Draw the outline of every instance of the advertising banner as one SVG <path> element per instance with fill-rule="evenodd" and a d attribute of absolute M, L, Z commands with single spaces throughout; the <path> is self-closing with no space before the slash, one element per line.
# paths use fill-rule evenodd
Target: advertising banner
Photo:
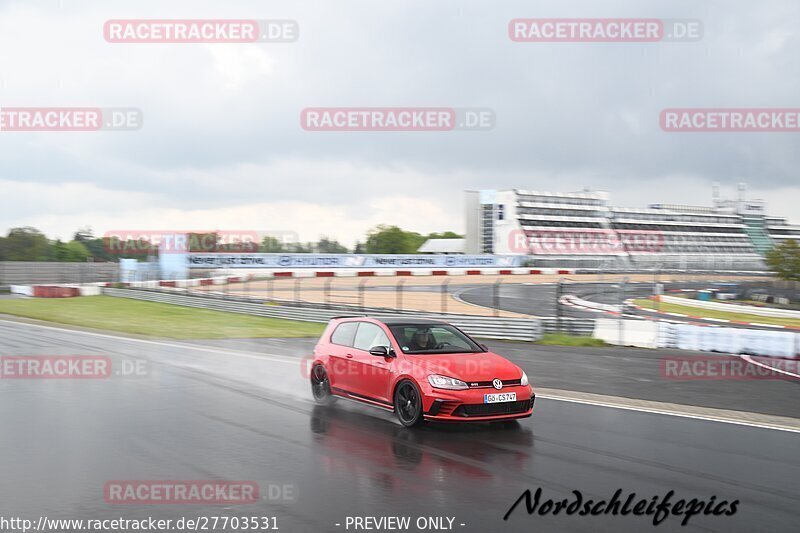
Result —
<path fill-rule="evenodd" d="M 523 257 L 519 256 L 470 255 L 435 255 L 413 254 L 408 255 L 394 254 L 381 255 L 377 254 L 360 255 L 352 254 L 302 254 L 246 253 L 224 254 L 206 253 L 208 254 L 186 254 L 188 268 L 347 268 L 355 269 L 370 268 L 468 268 L 515 267 L 521 264 Z"/>

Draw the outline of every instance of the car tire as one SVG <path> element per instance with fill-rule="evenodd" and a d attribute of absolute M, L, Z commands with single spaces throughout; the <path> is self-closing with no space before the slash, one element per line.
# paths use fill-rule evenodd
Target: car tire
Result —
<path fill-rule="evenodd" d="M 331 392 L 330 383 L 327 371 L 323 365 L 318 364 L 313 366 L 310 373 L 310 378 L 312 393 L 315 402 L 320 405 L 330 405 L 335 399 Z"/>
<path fill-rule="evenodd" d="M 420 390 L 412 380 L 403 380 L 397 386 L 395 390 L 393 403 L 396 416 L 402 425 L 407 427 L 420 426 L 424 421 L 422 396 Z"/>

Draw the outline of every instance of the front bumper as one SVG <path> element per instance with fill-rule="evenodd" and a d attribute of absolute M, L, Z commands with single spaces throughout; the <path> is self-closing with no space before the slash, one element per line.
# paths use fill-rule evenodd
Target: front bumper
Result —
<path fill-rule="evenodd" d="M 517 396 L 517 402 L 511 402 L 488 404 L 484 404 L 484 394 L 495 393 L 499 391 L 484 388 L 459 391 L 442 391 L 434 389 L 426 395 L 424 418 L 431 421 L 462 422 L 475 422 L 509 420 L 530 417 L 533 411 L 535 396 L 530 386 L 505 387 L 501 392 L 515 392 Z"/>

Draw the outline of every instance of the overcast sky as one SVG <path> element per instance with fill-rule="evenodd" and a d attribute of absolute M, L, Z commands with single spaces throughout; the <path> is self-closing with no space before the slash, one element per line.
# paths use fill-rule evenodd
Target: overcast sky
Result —
<path fill-rule="evenodd" d="M 137 107 L 144 113 L 144 127 L 134 132 L 0 132 L 0 230 L 30 224 L 52 237 L 69 238 L 78 227 L 92 226 L 97 234 L 118 229 L 234 229 L 296 231 L 304 241 L 328 234 L 350 246 L 375 224 L 387 223 L 422 232 L 464 229 L 462 190 L 513 187 L 567 192 L 585 187 L 608 190 L 615 205 L 644 206 L 655 201 L 709 205 L 712 181 L 722 182 L 724 194 L 734 196 L 736 182 L 748 182 L 751 197 L 766 199 L 770 213 L 800 221 L 800 133 L 665 133 L 659 128 L 659 111 L 672 107 L 800 107 L 800 1 L 711 1 L 427 0 L 155 1 L 0 0 L 0 107 L 61 106 Z M 129 18 L 295 19 L 300 27 L 299 41 L 286 44 L 110 44 L 102 38 L 105 20 Z M 508 21 L 521 17 L 635 18 L 702 19 L 705 35 L 700 42 L 618 43 L 514 43 L 507 36 Z M 310 132 L 300 128 L 300 113 L 305 107 L 356 107 L 399 106 L 492 108 L 497 122 L 492 131 L 406 132 Z"/>

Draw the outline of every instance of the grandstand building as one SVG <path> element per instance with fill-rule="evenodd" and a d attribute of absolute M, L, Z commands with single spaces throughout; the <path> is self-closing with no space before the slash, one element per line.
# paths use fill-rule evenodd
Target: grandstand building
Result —
<path fill-rule="evenodd" d="M 745 199 L 746 187 L 740 184 L 737 200 L 719 199 L 719 188 L 715 184 L 712 206 L 653 204 L 646 208 L 618 207 L 611 205 L 608 192 L 588 190 L 564 193 L 515 189 L 502 191 L 488 190 L 466 192 L 466 233 L 464 248 L 465 253 L 523 254 L 531 256 L 534 265 L 611 269 L 648 269 L 765 270 L 763 255 L 775 244 L 787 239 L 800 239 L 800 225 L 790 224 L 786 219 L 766 215 L 764 201 Z"/>

